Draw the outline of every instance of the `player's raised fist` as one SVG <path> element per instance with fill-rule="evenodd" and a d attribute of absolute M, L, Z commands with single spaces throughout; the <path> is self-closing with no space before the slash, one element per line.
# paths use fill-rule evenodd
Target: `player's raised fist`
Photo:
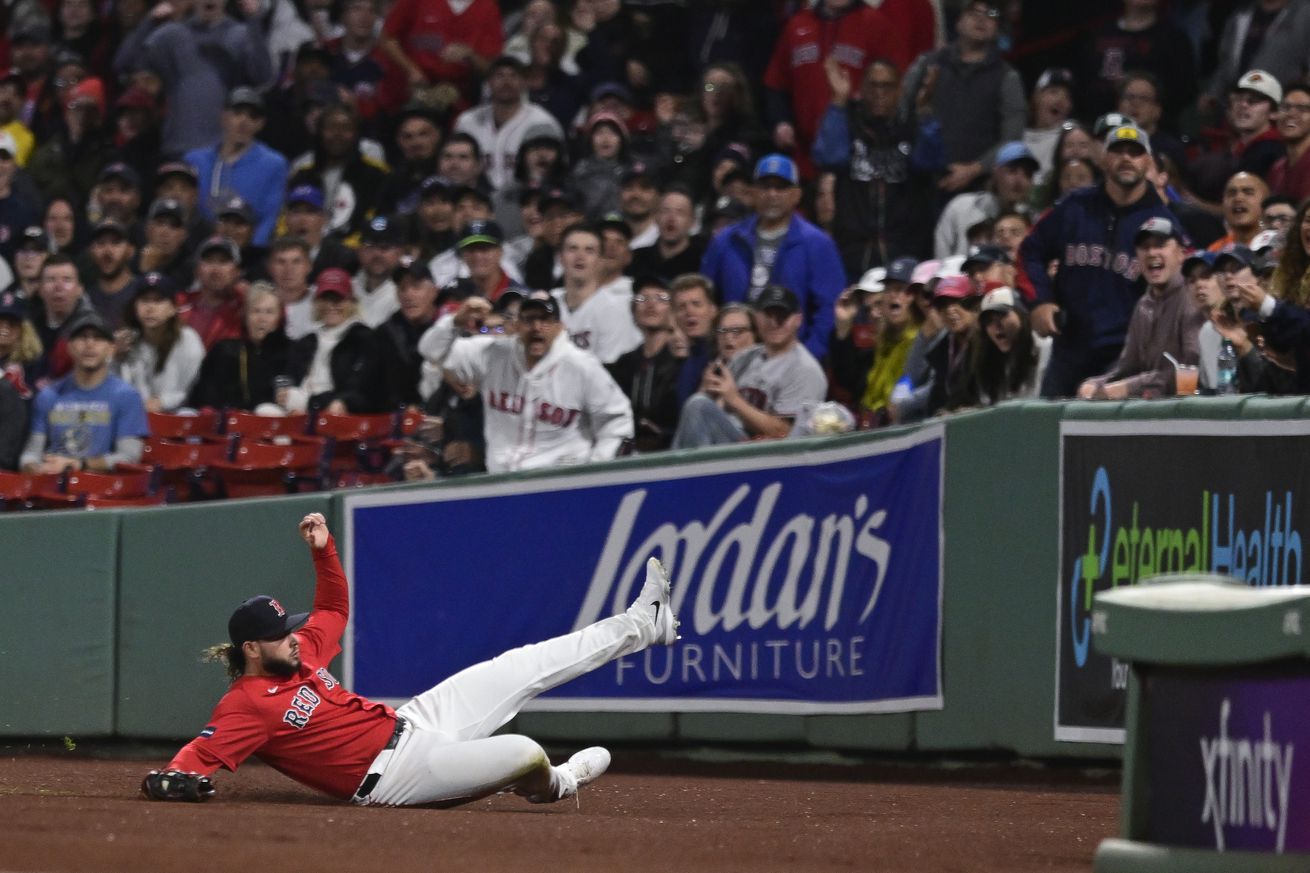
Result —
<path fill-rule="evenodd" d="M 300 534 L 313 549 L 321 549 L 325 547 L 328 541 L 330 534 L 325 517 L 320 513 L 310 513 L 303 518 L 299 525 Z"/>

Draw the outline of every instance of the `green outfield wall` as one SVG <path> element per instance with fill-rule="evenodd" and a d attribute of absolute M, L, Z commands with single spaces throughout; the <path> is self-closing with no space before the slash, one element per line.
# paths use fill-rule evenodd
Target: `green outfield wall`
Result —
<path fill-rule="evenodd" d="M 309 604 L 313 579 L 311 561 L 293 526 L 307 512 L 320 511 L 340 529 L 342 494 L 328 493 L 132 510 L 0 513 L 0 736 L 171 739 L 192 736 L 225 686 L 221 667 L 201 662 L 201 649 L 226 639 L 226 619 L 234 604 L 256 592 L 273 592 L 289 604 Z M 1118 745 L 1055 741 L 1053 727 L 1057 597 L 1060 575 L 1060 428 L 1063 421 L 1213 422 L 1276 421 L 1310 417 L 1310 400 L 1244 397 L 1120 403 L 1022 403 L 950 417 L 946 423 L 943 675 L 945 707 L 937 712 L 860 716 L 802 716 L 682 713 L 528 713 L 514 727 L 546 741 L 628 741 L 653 744 L 762 744 L 856 751 L 1002 751 L 1037 757 L 1112 757 Z M 741 453 L 795 452 L 795 443 L 743 446 Z M 656 467 L 678 456 L 614 462 Z M 879 440 L 893 432 L 832 438 L 843 440 Z"/>

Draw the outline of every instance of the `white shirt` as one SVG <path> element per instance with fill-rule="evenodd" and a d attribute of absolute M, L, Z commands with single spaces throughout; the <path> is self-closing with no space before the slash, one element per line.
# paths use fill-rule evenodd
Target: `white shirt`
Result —
<path fill-rule="evenodd" d="M 962 193 L 951 199 L 945 208 L 936 226 L 934 237 L 934 257 L 940 260 L 953 256 L 967 256 L 969 247 L 968 230 L 983 221 L 994 219 L 999 212 L 1000 204 L 998 198 L 990 191 Z"/>
<path fill-rule="evenodd" d="M 519 338 L 503 337 L 487 342 L 480 338 L 456 339 L 446 360 L 446 367 L 460 381 L 479 386 L 484 403 L 484 426 L 487 471 L 496 472 L 546 468 L 614 458 L 623 442 L 634 434 L 631 406 L 626 396 L 595 357 L 576 348 L 562 331 L 544 357 L 529 371 Z"/>
<path fill-rule="evenodd" d="M 512 181 L 518 152 L 527 131 L 539 125 L 548 126 L 559 135 L 560 141 L 564 141 L 563 131 L 553 115 L 543 108 L 524 99 L 516 113 L 500 127 L 495 124 L 493 108 L 490 104 L 481 104 L 460 114 L 455 125 L 455 131 L 471 134 L 478 142 L 485 156 L 487 177 L 493 188 L 500 189 Z"/>
<path fill-rule="evenodd" d="M 634 250 L 651 246 L 657 243 L 659 239 L 659 230 L 657 222 L 651 221 L 645 230 L 633 237 L 629 244 L 629 249 Z"/>
<path fill-rule="evenodd" d="M 157 397 L 162 411 L 172 412 L 184 405 L 188 394 L 198 374 L 205 355 L 203 342 L 196 331 L 183 324 L 176 340 L 162 369 L 156 372 L 157 353 L 155 347 L 143 340 L 137 342 L 118 366 L 118 375 L 140 393 L 144 402 Z"/>
<path fill-rule="evenodd" d="M 361 271 L 353 277 L 352 283 L 360 320 L 370 328 L 376 328 L 390 318 L 399 308 L 396 284 L 389 278 L 370 292 L 366 290 L 364 273 Z"/>
<path fill-rule="evenodd" d="M 604 364 L 612 363 L 623 354 L 641 344 L 643 336 L 634 321 L 631 311 L 631 292 L 629 283 L 627 292 L 598 290 L 576 309 L 569 308 L 564 287 L 555 289 L 551 293 L 560 303 L 562 321 L 575 345 L 593 354 Z"/>
<path fill-rule="evenodd" d="M 307 291 L 301 299 L 293 303 L 284 304 L 285 320 L 285 332 L 290 340 L 297 340 L 313 332 L 315 327 L 315 322 L 313 316 L 313 294 Z"/>

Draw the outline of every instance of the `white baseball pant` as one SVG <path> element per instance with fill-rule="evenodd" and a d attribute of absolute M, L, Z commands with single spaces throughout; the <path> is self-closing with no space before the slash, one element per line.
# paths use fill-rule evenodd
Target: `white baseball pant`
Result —
<path fill-rule="evenodd" d="M 624 612 L 554 639 L 510 650 L 488 661 L 468 667 L 401 706 L 396 712 L 410 723 L 393 750 L 383 751 L 370 766 L 369 774 L 381 774 L 367 798 L 354 802 L 375 805 L 457 804 L 509 789 L 538 802 L 555 801 L 571 794 L 568 777 L 561 778 L 540 745 L 528 737 L 515 735 L 490 736 L 518 713 L 524 704 L 541 693 L 587 673 L 619 657 L 641 651 L 649 645 L 648 630 Z"/>

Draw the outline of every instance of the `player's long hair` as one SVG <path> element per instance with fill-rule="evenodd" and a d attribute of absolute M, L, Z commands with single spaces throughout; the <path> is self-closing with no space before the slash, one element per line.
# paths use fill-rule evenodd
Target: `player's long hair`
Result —
<path fill-rule="evenodd" d="M 222 662 L 230 680 L 234 681 L 244 675 L 245 665 L 245 659 L 241 648 L 229 642 L 209 647 L 203 651 L 202 660 L 206 662 Z"/>

